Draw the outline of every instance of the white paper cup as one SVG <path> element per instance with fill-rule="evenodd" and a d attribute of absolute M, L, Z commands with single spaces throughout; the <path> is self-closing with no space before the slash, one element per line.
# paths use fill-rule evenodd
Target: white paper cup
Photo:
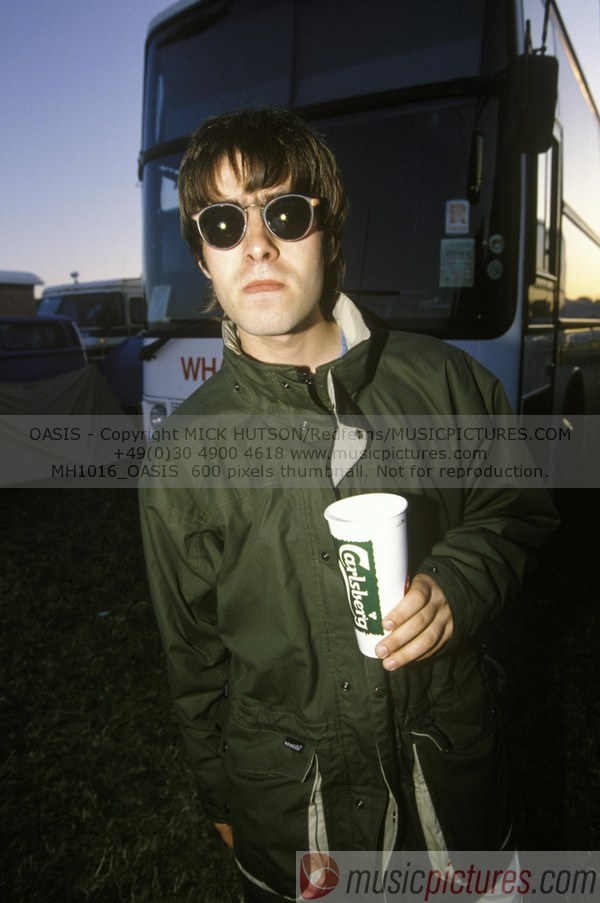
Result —
<path fill-rule="evenodd" d="M 339 500 L 326 508 L 324 515 L 337 548 L 339 565 L 345 585 L 359 647 L 365 655 L 375 658 L 375 646 L 387 635 L 382 626 L 382 619 L 403 597 L 406 590 L 408 570 L 407 565 L 406 498 L 389 493 L 367 493 Z"/>

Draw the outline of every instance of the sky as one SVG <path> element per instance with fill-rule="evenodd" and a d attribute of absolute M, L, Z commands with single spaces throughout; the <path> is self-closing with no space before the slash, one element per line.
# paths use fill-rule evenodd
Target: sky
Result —
<path fill-rule="evenodd" d="M 140 147 L 144 44 L 150 20 L 169 6 L 168 0 L 0 0 L 0 270 L 33 271 L 47 286 L 70 281 L 70 273 L 78 271 L 80 281 L 136 276 L 141 274 L 141 191 L 137 179 L 137 157 Z M 588 75 L 596 103 L 600 105 L 600 0 L 562 0 L 561 8 L 578 55 Z"/>

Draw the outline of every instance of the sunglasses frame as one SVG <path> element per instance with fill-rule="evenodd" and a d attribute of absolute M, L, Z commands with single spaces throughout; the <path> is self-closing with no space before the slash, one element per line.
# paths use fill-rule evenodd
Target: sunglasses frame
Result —
<path fill-rule="evenodd" d="M 238 246 L 246 235 L 248 223 L 248 209 L 255 207 L 261 208 L 261 217 L 266 228 L 273 237 L 281 241 L 294 242 L 304 239 L 310 232 L 314 224 L 315 214 L 315 208 L 321 203 L 320 198 L 315 198 L 292 192 L 289 192 L 272 198 L 264 204 L 254 203 L 244 206 L 231 201 L 218 202 L 208 205 L 191 216 L 196 224 L 201 238 L 204 243 L 215 250 L 230 250 Z M 291 197 L 300 198 L 308 203 L 310 211 L 310 220 L 305 232 L 297 238 L 287 239 L 277 235 L 270 226 L 267 220 L 267 211 L 272 204 Z M 243 229 L 239 239 L 235 243 L 225 247 L 221 247 L 210 242 L 203 233 L 200 223 L 200 218 L 205 211 L 217 207 L 232 207 L 242 212 L 244 219 Z"/>

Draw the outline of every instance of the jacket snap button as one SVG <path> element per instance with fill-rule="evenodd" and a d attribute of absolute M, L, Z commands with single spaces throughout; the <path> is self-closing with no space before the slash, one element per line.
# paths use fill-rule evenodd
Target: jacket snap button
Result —
<path fill-rule="evenodd" d="M 344 681 L 341 683 L 341 687 L 342 691 L 347 692 L 351 689 L 351 685 L 348 681 Z"/>
<path fill-rule="evenodd" d="M 373 692 L 374 692 L 375 697 L 380 698 L 382 698 L 386 697 L 387 693 L 387 689 L 384 685 L 380 685 L 375 687 Z"/>
<path fill-rule="evenodd" d="M 330 557 L 329 553 L 325 551 L 321 553 L 321 557 L 324 561 L 328 561 Z"/>
<path fill-rule="evenodd" d="M 355 807 L 358 809 L 363 809 L 364 807 L 364 801 L 361 799 L 359 799 L 355 801 Z"/>

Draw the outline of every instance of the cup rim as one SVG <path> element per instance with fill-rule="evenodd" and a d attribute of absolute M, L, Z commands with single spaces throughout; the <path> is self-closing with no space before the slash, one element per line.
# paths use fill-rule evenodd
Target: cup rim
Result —
<path fill-rule="evenodd" d="M 397 493 L 377 492 L 373 493 L 362 493 L 337 500 L 329 505 L 324 511 L 324 515 L 328 522 L 334 521 L 342 523 L 365 522 L 378 522 L 394 518 L 405 513 L 408 506 L 407 499 Z M 369 503 L 376 499 L 381 506 L 388 506 L 388 511 L 377 509 L 370 512 L 360 511 L 360 504 Z M 390 499 L 394 501 L 393 510 L 389 510 Z M 344 508 L 357 509 L 345 514 Z"/>

